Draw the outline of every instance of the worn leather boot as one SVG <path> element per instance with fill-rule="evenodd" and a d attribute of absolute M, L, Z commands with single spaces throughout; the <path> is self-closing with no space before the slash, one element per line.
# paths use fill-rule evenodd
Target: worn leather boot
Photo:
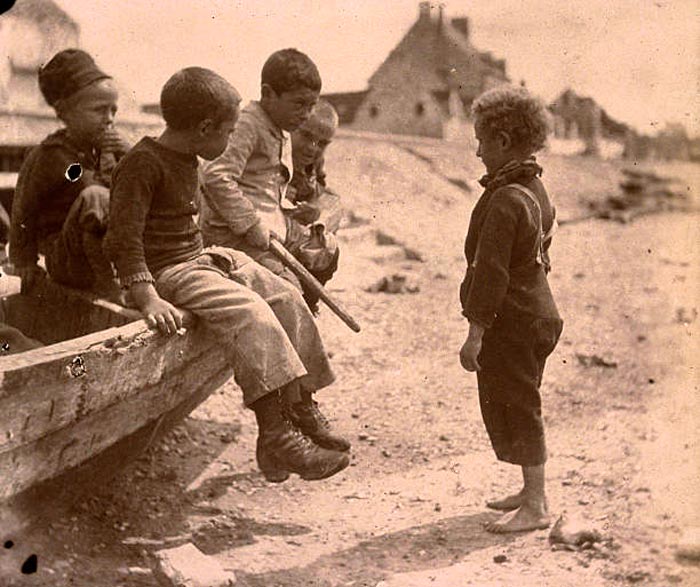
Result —
<path fill-rule="evenodd" d="M 351 447 L 351 443 L 343 437 L 333 434 L 332 427 L 325 416 L 318 407 L 318 402 L 314 401 L 312 392 L 301 391 L 302 402 L 288 404 L 288 411 L 290 420 L 309 438 L 317 445 L 326 449 L 344 452 L 349 451 Z"/>
<path fill-rule="evenodd" d="M 346 468 L 349 463 L 348 455 L 338 451 L 326 449 L 316 445 L 299 430 L 284 414 L 279 391 L 273 391 L 255 402 L 251 406 L 255 412 L 259 428 L 256 452 L 258 465 L 267 481 L 277 483 L 285 481 L 291 473 L 295 473 L 305 480 L 318 480 L 327 478 Z"/>

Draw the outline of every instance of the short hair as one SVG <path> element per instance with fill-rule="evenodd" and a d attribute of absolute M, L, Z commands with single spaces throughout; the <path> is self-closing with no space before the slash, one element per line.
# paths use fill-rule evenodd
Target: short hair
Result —
<path fill-rule="evenodd" d="M 508 134 L 516 147 L 524 147 L 533 153 L 543 148 L 550 129 L 550 119 L 543 101 L 532 95 L 525 88 L 505 85 L 487 91 L 476 98 L 472 105 L 471 110 L 474 120 L 489 133 L 496 134 L 503 131 Z"/>
<path fill-rule="evenodd" d="M 307 88 L 319 93 L 322 85 L 320 74 L 314 62 L 305 54 L 293 48 L 278 50 L 269 57 L 262 68 L 261 83 L 269 85 L 277 94 L 302 88 Z"/>
<path fill-rule="evenodd" d="M 167 125 L 174 130 L 189 130 L 194 128 L 205 119 L 211 119 L 216 125 L 233 116 L 241 101 L 241 96 L 233 86 L 218 74 L 208 69 L 200 67 L 188 67 L 177 72 L 166 82 L 161 92 L 160 101 L 162 115 Z"/>
<path fill-rule="evenodd" d="M 335 129 L 339 126 L 339 117 L 334 107 L 327 101 L 323 99 L 319 99 L 311 112 L 310 119 L 315 119 L 322 124 L 326 125 Z"/>

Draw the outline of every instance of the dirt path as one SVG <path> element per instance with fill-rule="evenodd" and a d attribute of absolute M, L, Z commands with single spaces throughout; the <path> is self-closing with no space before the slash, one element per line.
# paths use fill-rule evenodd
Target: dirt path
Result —
<path fill-rule="evenodd" d="M 495 462 L 479 414 L 474 378 L 460 369 L 456 355 L 467 328 L 457 304 L 457 287 L 462 276 L 461 231 L 452 228 L 436 240 L 411 239 L 421 228 L 396 226 L 391 233 L 421 249 L 429 263 L 409 262 L 400 246 L 377 247 L 373 225 L 346 230 L 343 263 L 332 288 L 363 325 L 362 334 L 352 334 L 325 309 L 319 318 L 339 381 L 319 396 L 324 408 L 354 444 L 352 467 L 328 481 L 307 484 L 295 478 L 279 486 L 264 483 L 254 464 L 255 423 L 252 414 L 241 409 L 239 392 L 230 384 L 210 399 L 161 444 L 91 499 L 85 499 L 21 540 L 0 558 L 0 571 L 11 585 L 152 587 L 157 584 L 148 570 L 153 550 L 190 541 L 237 573 L 239 587 L 374 587 L 382 580 L 390 587 L 458 586 L 545 586 L 700 585 L 700 568 L 675 561 L 674 545 L 684 527 L 700 525 L 700 436 L 695 420 L 699 406 L 697 305 L 700 216 L 670 214 L 645 217 L 628 225 L 593 220 L 562 228 L 556 239 L 552 284 L 566 322 L 563 338 L 548 367 L 543 390 L 550 451 L 548 486 L 554 512 L 583 513 L 611 539 L 603 549 L 580 552 L 550 551 L 546 531 L 501 538 L 484 532 L 481 523 L 494 517 L 482 506 L 487 498 L 518 486 L 517 470 Z M 362 289 L 383 275 L 401 272 L 420 287 L 419 293 L 399 295 L 368 293 Z M 471 199 L 462 197 L 434 213 L 448 225 L 465 225 Z M 39 554 L 39 573 L 19 577 L 15 570 L 29 552 Z"/>

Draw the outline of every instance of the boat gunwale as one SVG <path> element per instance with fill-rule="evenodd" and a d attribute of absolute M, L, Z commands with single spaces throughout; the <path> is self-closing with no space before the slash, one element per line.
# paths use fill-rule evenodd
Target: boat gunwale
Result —
<path fill-rule="evenodd" d="M 122 325 L 110 327 L 81 336 L 64 340 L 19 353 L 0 357 L 0 391 L 2 387 L 2 373 L 39 365 L 61 359 L 72 357 L 83 352 L 88 352 L 102 345 L 108 351 L 110 342 L 122 341 L 127 342 L 139 336 L 150 336 L 162 335 L 150 327 L 139 311 L 119 305 L 77 290 L 61 287 L 73 295 L 80 301 L 101 307 L 130 321 Z M 194 316 L 189 312 L 181 310 L 183 314 L 183 327 L 188 327 L 193 325 L 195 321 Z"/>

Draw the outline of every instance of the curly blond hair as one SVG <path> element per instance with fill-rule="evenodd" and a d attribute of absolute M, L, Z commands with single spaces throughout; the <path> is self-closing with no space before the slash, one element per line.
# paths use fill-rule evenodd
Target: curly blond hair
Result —
<path fill-rule="evenodd" d="M 525 88 L 505 85 L 487 91 L 476 98 L 471 107 L 472 116 L 475 122 L 487 132 L 494 134 L 504 131 L 510 136 L 515 147 L 528 149 L 531 153 L 539 151 L 545 146 L 551 124 L 549 115 L 543 101 L 532 95 Z"/>

